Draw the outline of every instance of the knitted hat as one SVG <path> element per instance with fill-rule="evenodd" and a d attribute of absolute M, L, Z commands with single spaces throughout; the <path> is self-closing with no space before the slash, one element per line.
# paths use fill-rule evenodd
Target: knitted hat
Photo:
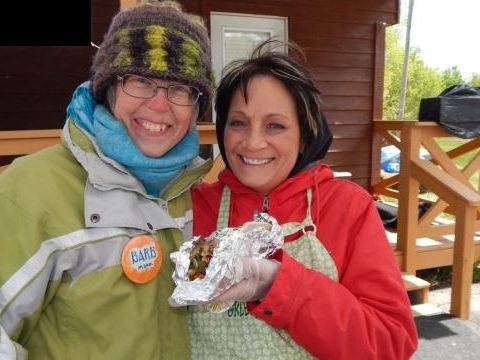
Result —
<path fill-rule="evenodd" d="M 199 116 L 203 115 L 209 105 L 214 81 L 211 65 L 210 44 L 207 31 L 200 17 L 183 12 L 180 5 L 173 1 L 150 1 L 121 11 L 114 17 L 107 33 L 94 58 L 91 70 L 91 89 L 97 101 L 103 103 L 108 89 L 116 79 L 116 75 L 132 74 L 161 79 L 178 81 L 198 88 L 203 94 L 199 100 Z"/>

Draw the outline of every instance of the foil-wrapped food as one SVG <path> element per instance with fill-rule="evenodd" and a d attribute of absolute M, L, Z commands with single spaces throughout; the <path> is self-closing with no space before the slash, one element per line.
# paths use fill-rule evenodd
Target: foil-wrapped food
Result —
<path fill-rule="evenodd" d="M 267 258 L 283 246 L 283 235 L 281 227 L 273 217 L 265 213 L 256 213 L 252 222 L 247 222 L 242 227 L 225 228 L 214 232 L 206 238 L 198 236 L 184 243 L 178 251 L 171 253 L 170 257 L 175 265 L 173 276 L 176 287 L 169 301 L 170 305 L 175 306 L 197 305 L 207 303 L 235 284 L 243 280 L 235 273 L 234 264 L 237 257 Z"/>

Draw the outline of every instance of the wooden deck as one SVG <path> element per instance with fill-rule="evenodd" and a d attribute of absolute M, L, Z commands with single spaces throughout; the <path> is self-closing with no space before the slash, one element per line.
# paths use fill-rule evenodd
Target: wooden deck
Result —
<path fill-rule="evenodd" d="M 414 274 L 420 269 L 452 265 L 452 289 L 451 314 L 468 320 L 473 267 L 474 261 L 480 260 L 480 196 L 478 186 L 469 180 L 480 171 L 480 138 L 465 141 L 455 148 L 447 152 L 442 150 L 435 139 L 455 137 L 433 122 L 403 121 L 375 121 L 374 126 L 379 136 L 401 150 L 400 171 L 398 175 L 381 181 L 373 185 L 372 192 L 398 199 L 398 232 L 395 240 L 392 234 L 390 238 L 401 269 L 407 273 Z M 459 168 L 454 161 L 458 157 L 471 152 L 476 152 L 465 168 Z M 431 206 L 419 220 L 418 215 L 419 201 L 429 202 Z M 424 186 L 431 192 L 438 196 L 435 200 L 424 198 L 420 191 L 420 185 Z M 432 155 L 431 161 L 420 159 L 420 150 L 422 146 Z M 451 222 L 440 221 L 440 213 L 448 213 L 456 220 Z"/>
<path fill-rule="evenodd" d="M 453 257 L 455 234 L 450 234 L 448 235 L 442 235 L 434 238 L 430 237 L 420 237 L 416 239 L 416 270 L 428 269 L 436 267 L 449 266 L 453 264 Z M 386 229 L 386 233 L 388 240 L 392 247 L 400 267 L 405 261 L 403 252 L 398 249 L 397 240 L 398 236 L 397 231 Z M 476 232 L 473 237 L 474 261 L 480 261 L 480 232 Z"/>

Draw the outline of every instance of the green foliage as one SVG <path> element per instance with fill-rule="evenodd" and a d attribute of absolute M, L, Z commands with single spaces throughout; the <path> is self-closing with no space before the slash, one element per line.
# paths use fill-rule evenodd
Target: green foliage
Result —
<path fill-rule="evenodd" d="M 445 86 L 446 87 L 457 84 L 464 83 L 461 72 L 460 71 L 457 66 L 455 66 L 451 68 L 443 71 L 441 74 L 442 75 Z"/>
<path fill-rule="evenodd" d="M 395 119 L 398 112 L 402 66 L 403 58 L 403 49 L 399 46 L 400 32 L 395 28 L 391 27 L 387 29 L 386 36 L 386 57 L 385 62 L 384 85 L 383 116 L 384 119 Z"/>
<path fill-rule="evenodd" d="M 480 74 L 478 74 L 474 73 L 470 79 L 468 83 L 473 86 L 480 86 Z"/>
<path fill-rule="evenodd" d="M 411 47 L 409 53 L 407 87 L 404 116 L 405 119 L 417 119 L 421 99 L 436 96 L 446 88 L 453 85 L 467 82 L 463 78 L 457 66 L 442 71 L 430 67 L 426 65 L 421 56 L 421 50 L 416 47 Z M 386 50 L 384 84 L 383 119 L 392 120 L 398 119 L 399 101 L 404 52 L 403 46 L 400 42 L 401 38 L 399 30 L 396 26 L 387 28 L 386 34 Z M 480 74 L 474 74 L 468 83 L 476 86 L 480 86 Z"/>

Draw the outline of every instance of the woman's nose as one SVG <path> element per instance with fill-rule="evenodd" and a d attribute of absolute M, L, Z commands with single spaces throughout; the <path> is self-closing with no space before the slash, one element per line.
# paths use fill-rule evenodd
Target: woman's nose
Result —
<path fill-rule="evenodd" d="M 265 136 L 262 132 L 258 131 L 250 131 L 245 139 L 245 143 L 248 148 L 254 150 L 262 149 L 262 148 L 266 147 L 267 143 Z"/>
<path fill-rule="evenodd" d="M 162 88 L 158 88 L 157 92 L 154 97 L 151 98 L 147 100 L 147 106 L 152 110 L 159 112 L 165 112 L 170 110 L 170 103 L 167 98 L 166 91 L 166 90 Z"/>

